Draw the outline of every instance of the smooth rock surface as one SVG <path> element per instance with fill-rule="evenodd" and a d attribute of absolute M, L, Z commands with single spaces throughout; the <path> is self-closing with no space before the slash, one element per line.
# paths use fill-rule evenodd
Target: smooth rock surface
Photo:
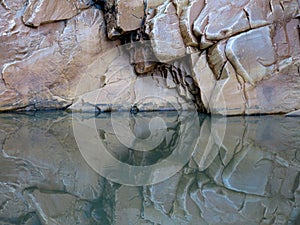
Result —
<path fill-rule="evenodd" d="M 266 27 L 262 27 L 242 34 L 229 39 L 226 48 L 226 55 L 231 63 L 235 68 L 237 73 L 242 76 L 245 81 L 253 84 L 262 80 L 266 76 L 270 76 L 273 72 L 275 60 L 275 54 L 272 43 L 270 35 L 270 28 Z M 259 43 L 256 42 L 260 39 Z"/>
<path fill-rule="evenodd" d="M 78 14 L 81 10 L 90 6 L 90 0 L 83 2 L 75 0 L 70 1 L 66 0 L 57 1 L 45 0 L 31 0 L 26 8 L 23 16 L 23 20 L 26 25 L 32 26 L 36 27 L 44 23 L 48 23 L 56 21 L 69 19 L 73 17 Z M 76 2 L 81 2 L 79 4 Z"/>
<path fill-rule="evenodd" d="M 152 28 L 149 35 L 155 55 L 160 62 L 164 62 L 166 63 L 179 58 L 183 57 L 185 54 L 185 46 L 180 32 L 179 23 L 179 19 L 176 13 L 176 9 L 173 3 L 168 3 L 170 4 L 166 5 L 164 10 L 162 10 L 162 13 L 157 15 L 148 22 Z"/>

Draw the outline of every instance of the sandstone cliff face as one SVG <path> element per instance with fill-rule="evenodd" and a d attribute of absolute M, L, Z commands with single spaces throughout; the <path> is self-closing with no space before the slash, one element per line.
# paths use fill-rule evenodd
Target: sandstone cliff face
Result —
<path fill-rule="evenodd" d="M 295 0 L 283 1 L 274 0 L 212 1 L 196 0 L 176 1 L 143 1 L 139 0 L 121 1 L 63 0 L 59 1 L 41 0 L 2 0 L 0 7 L 0 68 L 1 72 L 0 89 L 0 111 L 27 109 L 25 110 L 64 108 L 71 106 L 71 110 L 110 110 L 127 109 L 134 105 L 139 105 L 144 110 L 173 109 L 177 107 L 184 109 L 198 109 L 213 113 L 227 114 L 285 113 L 300 109 L 300 77 L 299 2 Z M 145 100 L 152 94 L 152 100 Z"/>

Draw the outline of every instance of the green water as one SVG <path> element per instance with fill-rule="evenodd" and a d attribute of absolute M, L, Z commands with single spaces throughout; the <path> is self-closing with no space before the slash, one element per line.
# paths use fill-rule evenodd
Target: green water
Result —
<path fill-rule="evenodd" d="M 300 185 L 299 181 L 300 161 L 300 118 L 287 118 L 283 116 L 215 117 L 195 113 L 157 112 L 132 114 L 124 113 L 100 114 L 70 114 L 62 112 L 38 112 L 28 113 L 0 114 L 0 224 L 125 224 L 177 224 L 254 224 L 300 224 Z"/>

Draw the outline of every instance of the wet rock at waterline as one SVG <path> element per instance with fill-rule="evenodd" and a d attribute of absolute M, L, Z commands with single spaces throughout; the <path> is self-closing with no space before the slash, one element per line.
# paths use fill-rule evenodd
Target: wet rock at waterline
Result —
<path fill-rule="evenodd" d="M 295 0 L 282 2 L 278 1 L 257 1 L 253 0 L 235 1 L 204 1 L 200 0 L 186 1 L 142 1 L 138 0 L 126 1 L 81 1 L 77 0 L 67 1 L 33 0 L 28 2 L 15 0 L 9 1 L 3 0 L 0 5 L 0 68 L 1 72 L 0 87 L 0 111 L 15 110 L 62 109 L 70 106 L 83 111 L 91 109 L 88 105 L 113 105 L 112 99 L 119 98 L 119 103 L 115 107 L 126 105 L 135 101 L 136 89 L 126 83 L 134 84 L 139 82 L 138 74 L 144 77 L 161 76 L 158 86 L 162 91 L 157 91 L 157 82 L 145 82 L 154 89 L 152 95 L 161 95 L 168 100 L 170 95 L 178 100 L 170 100 L 170 104 L 179 103 L 185 110 L 187 105 L 202 111 L 225 115 L 268 113 L 287 113 L 300 109 L 299 78 L 300 51 L 299 36 L 299 2 Z M 169 76 L 165 68 L 171 65 L 173 73 L 182 74 L 182 68 L 173 65 L 181 65 L 183 60 L 188 67 L 183 76 L 191 77 L 188 82 Z M 144 110 L 169 110 L 168 104 L 156 103 L 148 105 Z M 102 96 L 96 99 L 89 99 L 79 107 L 78 100 L 91 92 L 98 93 Z M 121 65 L 134 68 L 124 70 L 121 75 L 118 71 Z M 108 71 L 115 72 L 114 81 L 107 78 Z M 118 98 L 118 90 L 124 90 L 127 94 Z M 138 94 L 147 99 L 148 90 Z M 190 91 L 191 84 L 196 91 Z M 125 43 L 127 47 L 119 49 Z"/>
<path fill-rule="evenodd" d="M 134 222 L 141 224 L 260 224 L 296 224 L 300 212 L 299 179 L 300 158 L 299 149 L 300 142 L 298 118 L 280 116 L 240 117 L 211 117 L 203 115 L 193 117 L 191 112 L 183 117 L 174 112 L 141 113 L 134 115 L 128 113 L 102 114 L 96 117 L 92 114 L 74 114 L 73 121 L 71 114 L 53 113 L 4 114 L 0 115 L 1 170 L 0 175 L 0 224 L 127 224 Z M 75 121 L 85 126 L 81 128 L 93 129 L 91 121 L 95 121 L 99 141 L 103 143 L 107 152 L 120 162 L 138 167 L 156 165 L 173 154 L 181 153 L 176 150 L 179 146 L 184 147 L 194 139 L 195 148 L 191 157 L 174 176 L 164 178 L 161 183 L 134 187 L 111 182 L 94 171 L 93 163 L 86 157 L 88 153 L 79 148 L 72 130 Z M 164 121 L 166 130 L 164 134 L 159 136 L 161 130 L 148 126 L 156 117 Z M 147 146 L 154 146 L 153 151 L 136 151 L 140 139 L 149 141 Z M 120 179 L 128 174 L 138 180 L 142 176 L 133 176 L 134 170 L 119 170 Z M 116 164 L 106 168 L 108 175 L 115 171 Z M 91 137 L 93 133 L 84 132 L 84 137 Z M 135 137 L 128 136 L 128 126 Z M 174 167 L 166 167 L 164 171 L 172 170 Z M 187 133 L 192 127 L 195 133 Z M 162 173 L 153 175 L 162 177 Z M 89 144 L 93 144 L 89 138 Z"/>

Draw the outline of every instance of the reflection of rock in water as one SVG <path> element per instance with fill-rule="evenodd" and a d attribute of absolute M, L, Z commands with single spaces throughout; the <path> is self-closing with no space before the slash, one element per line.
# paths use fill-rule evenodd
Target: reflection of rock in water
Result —
<path fill-rule="evenodd" d="M 59 113 L 43 113 L 35 115 L 5 114 L 0 115 L 0 140 L 2 148 L 0 159 L 0 224 L 7 224 L 158 224 L 298 224 L 300 213 L 300 187 L 299 182 L 300 160 L 300 124 L 298 119 L 278 116 L 213 118 L 208 117 L 200 118 L 201 126 L 198 143 L 195 153 L 186 167 L 174 176 L 159 184 L 141 187 L 131 187 L 112 183 L 98 175 L 86 164 L 79 151 L 72 133 L 71 115 Z M 153 163 L 174 147 L 179 136 L 175 114 L 166 113 L 158 115 L 165 120 L 169 132 L 159 150 L 152 157 L 151 152 L 140 152 L 129 150 L 116 141 L 110 122 L 110 118 L 103 115 L 96 120 L 99 135 L 110 149 L 111 154 L 127 162 L 139 164 Z M 151 118 L 133 117 L 131 121 L 133 130 L 139 138 L 149 138 L 149 131 L 146 125 Z M 160 152 L 159 157 L 154 156 Z"/>
<path fill-rule="evenodd" d="M 98 125 L 99 129 L 99 134 L 106 147 L 113 156 L 119 160 L 125 163 L 132 165 L 136 165 L 141 166 L 150 165 L 154 164 L 163 159 L 169 156 L 176 147 L 178 143 L 180 121 L 178 121 L 178 114 L 175 112 L 167 116 L 164 116 L 165 114 L 158 112 L 154 112 L 152 113 L 141 113 L 137 115 L 126 118 L 122 116 L 113 119 L 119 119 L 122 126 L 129 128 L 131 132 L 135 135 L 135 139 L 131 140 L 132 148 L 129 148 L 122 143 L 120 141 L 114 132 L 114 128 L 111 126 L 104 126 Z M 163 117 L 166 127 L 166 133 L 163 138 L 159 140 L 155 140 L 156 130 L 152 133 L 149 128 L 150 121 L 157 117 Z M 151 142 L 156 144 L 154 148 L 147 151 L 138 151 L 139 146 L 135 144 L 141 140 L 142 144 L 145 139 L 153 137 L 152 138 Z M 118 126 L 117 129 L 122 129 L 122 127 Z M 124 133 L 127 134 L 125 129 Z"/>
<path fill-rule="evenodd" d="M 207 167 L 203 167 L 198 161 L 194 164 L 188 164 L 195 169 L 193 173 L 183 173 L 178 185 L 171 190 L 168 181 L 147 189 L 147 197 L 150 202 L 145 210 L 145 217 L 157 222 L 155 214 L 167 215 L 172 218 L 175 224 L 199 224 L 195 221 L 203 221 L 200 224 L 287 224 L 290 219 L 290 224 L 294 224 L 300 211 L 299 184 L 300 161 L 296 157 L 300 147 L 299 121 L 276 117 L 267 116 L 265 117 L 232 117 L 227 119 L 225 136 L 222 143 L 217 143 L 220 129 L 212 130 L 212 135 L 215 140 L 214 144 L 210 144 L 211 149 L 206 149 L 206 152 L 200 151 L 211 163 Z M 167 193 L 172 192 L 177 194 L 172 199 L 172 210 L 168 213 L 164 210 L 166 205 L 170 205 L 170 198 L 167 202 L 162 196 L 157 196 L 157 192 Z M 193 158 L 202 160 L 197 151 Z M 225 118 L 220 118 L 215 125 L 220 125 Z M 209 119 L 208 117 L 201 127 L 204 128 Z M 199 149 L 208 148 L 206 144 Z M 220 147 L 216 153 L 216 145 Z M 213 126 L 207 126 L 207 130 Z M 182 187 L 180 181 L 184 181 Z"/>

